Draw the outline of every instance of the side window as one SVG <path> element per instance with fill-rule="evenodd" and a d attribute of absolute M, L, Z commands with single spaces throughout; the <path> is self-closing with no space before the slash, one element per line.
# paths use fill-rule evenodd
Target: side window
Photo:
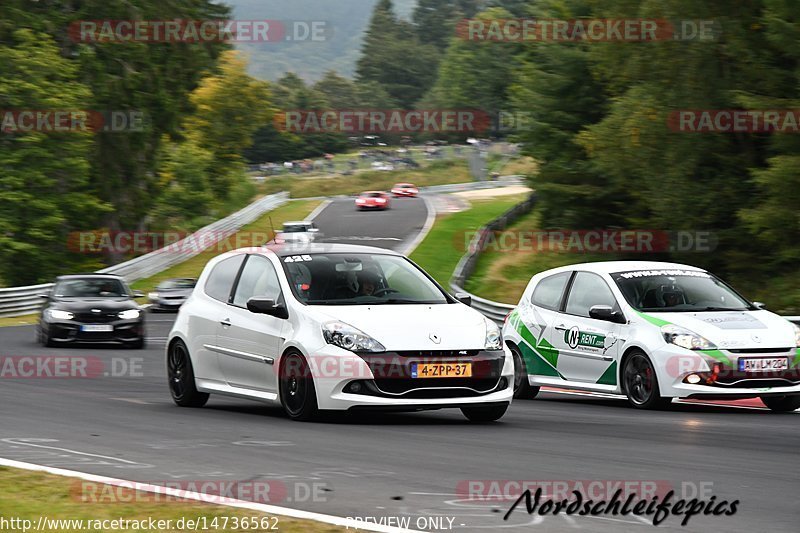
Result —
<path fill-rule="evenodd" d="M 578 272 L 575 277 L 567 300 L 566 313 L 584 317 L 589 317 L 589 309 L 596 305 L 607 305 L 617 309 L 617 302 L 607 283 L 597 274 L 585 272 Z"/>
<path fill-rule="evenodd" d="M 249 255 L 241 275 L 234 294 L 233 305 L 240 307 L 246 307 L 247 301 L 254 296 L 263 297 L 277 301 L 280 297 L 281 291 L 278 276 L 274 267 L 270 261 L 263 256 L 255 255 Z"/>
<path fill-rule="evenodd" d="M 205 293 L 209 296 L 224 303 L 228 303 L 235 279 L 238 273 L 245 256 L 239 255 L 224 260 L 217 264 L 214 268 L 205 284 Z"/>
<path fill-rule="evenodd" d="M 532 303 L 537 306 L 552 310 L 559 310 L 565 288 L 572 272 L 564 272 L 547 277 L 540 281 L 535 288 L 531 298 Z"/>

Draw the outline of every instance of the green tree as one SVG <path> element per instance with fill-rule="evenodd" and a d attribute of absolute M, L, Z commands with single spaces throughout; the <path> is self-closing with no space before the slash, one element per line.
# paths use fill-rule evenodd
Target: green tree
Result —
<path fill-rule="evenodd" d="M 396 18 L 391 0 L 379 0 L 373 12 L 369 27 L 365 35 L 362 53 L 357 65 L 357 83 L 374 82 L 382 86 L 388 94 L 402 106 L 408 109 L 423 96 L 434 82 L 439 53 L 435 46 L 419 42 L 413 24 Z"/>
<path fill-rule="evenodd" d="M 218 72 L 203 79 L 189 98 L 196 111 L 186 119 L 185 137 L 211 154 L 211 163 L 208 171 L 212 189 L 217 196 L 226 199 L 233 183 L 241 174 L 244 150 L 252 144 L 253 135 L 260 125 L 271 119 L 273 111 L 267 82 L 256 80 L 247 74 L 245 61 L 234 51 L 225 51 L 221 57 Z"/>
<path fill-rule="evenodd" d="M 57 273 L 93 264 L 86 256 L 70 253 L 67 245 L 71 232 L 95 227 L 99 217 L 107 209 L 88 184 L 92 138 L 91 131 L 75 131 L 60 133 L 15 131 L 13 119 L 4 131 L 0 125 L 0 261 L 0 278 L 8 285 L 18 285 L 48 281 Z M 77 65 L 61 57 L 54 41 L 49 35 L 22 28 L 12 33 L 3 33 L 0 50 L 0 108 L 5 119 L 11 111 L 74 111 L 86 109 L 91 96 L 87 87 L 80 82 Z"/>

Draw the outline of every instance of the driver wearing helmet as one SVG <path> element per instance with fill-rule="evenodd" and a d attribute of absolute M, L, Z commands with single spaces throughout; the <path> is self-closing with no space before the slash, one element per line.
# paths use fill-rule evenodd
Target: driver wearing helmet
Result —
<path fill-rule="evenodd" d="M 366 270 L 360 273 L 358 277 L 359 287 L 358 296 L 372 296 L 378 288 L 379 284 L 378 276 L 374 273 Z"/>
<path fill-rule="evenodd" d="M 659 290 L 659 297 L 662 307 L 672 307 L 686 303 L 685 296 L 683 290 L 674 285 L 669 286 L 667 285 L 662 285 Z"/>

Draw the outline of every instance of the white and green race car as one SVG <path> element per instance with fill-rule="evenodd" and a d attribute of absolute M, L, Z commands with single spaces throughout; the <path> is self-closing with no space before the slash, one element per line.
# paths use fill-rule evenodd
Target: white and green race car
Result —
<path fill-rule="evenodd" d="M 699 268 L 674 263 L 620 261 L 573 265 L 541 272 L 531 279 L 517 307 L 507 316 L 502 335 L 515 358 L 515 397 L 534 397 L 543 386 L 625 395 L 635 408 L 663 408 L 675 398 L 735 399 L 760 397 L 773 411 L 793 411 L 800 408 L 800 327 L 764 309 L 761 304 L 750 302 L 714 275 Z"/>

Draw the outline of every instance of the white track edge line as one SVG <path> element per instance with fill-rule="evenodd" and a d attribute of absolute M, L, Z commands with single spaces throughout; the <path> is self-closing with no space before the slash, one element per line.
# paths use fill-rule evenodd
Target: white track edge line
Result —
<path fill-rule="evenodd" d="M 425 202 L 427 213 L 427 217 L 422 229 L 409 244 L 404 247 L 401 251 L 402 254 L 408 256 L 416 249 L 427 236 L 431 230 L 435 222 L 437 214 L 435 207 L 431 201 L 424 195 L 418 196 Z"/>
<path fill-rule="evenodd" d="M 361 530 L 390 533 L 398 533 L 413 532 L 414 530 L 365 522 L 336 516 L 278 506 L 225 498 L 225 502 L 209 502 L 210 495 L 167 487 L 107 477 L 75 471 L 0 458 L 0 466 L 35 471 L 45 472 L 53 475 L 78 478 L 87 481 L 101 483 L 113 486 L 134 487 L 139 491 L 165 495 L 190 500 L 235 508 L 246 509 L 267 514 L 314 521 Z"/>

